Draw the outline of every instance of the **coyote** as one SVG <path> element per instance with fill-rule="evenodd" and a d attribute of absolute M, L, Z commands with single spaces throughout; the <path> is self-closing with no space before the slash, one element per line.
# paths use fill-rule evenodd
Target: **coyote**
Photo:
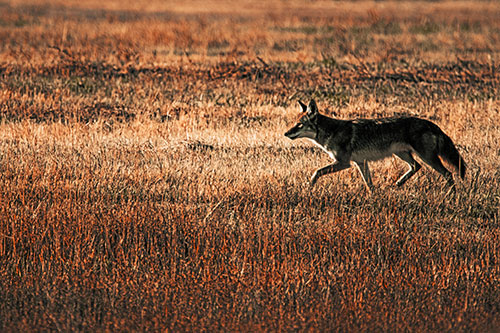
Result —
<path fill-rule="evenodd" d="M 299 101 L 304 113 L 296 125 L 286 132 L 285 136 L 291 139 L 302 138 L 309 138 L 323 149 L 335 162 L 317 170 L 311 178 L 311 187 L 317 182 L 318 178 L 326 174 L 340 171 L 350 167 L 350 161 L 354 162 L 360 172 L 369 191 L 372 192 L 373 186 L 367 162 L 379 160 L 390 156 L 394 154 L 409 165 L 409 170 L 396 181 L 396 186 L 401 186 L 422 167 L 414 158 L 413 153 L 441 174 L 446 180 L 449 187 L 454 188 L 454 183 L 452 175 L 443 165 L 439 157 L 450 163 L 458 172 L 463 180 L 465 175 L 466 165 L 450 138 L 436 125 L 430 121 L 413 117 L 403 117 L 372 119 L 340 120 L 328 117 L 319 113 L 315 100 L 311 100 L 308 106 Z"/>

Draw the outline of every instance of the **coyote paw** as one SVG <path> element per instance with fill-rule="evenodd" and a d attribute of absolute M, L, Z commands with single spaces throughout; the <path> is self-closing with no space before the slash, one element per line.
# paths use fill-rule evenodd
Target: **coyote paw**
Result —
<path fill-rule="evenodd" d="M 312 176 L 312 177 L 310 181 L 310 187 L 313 187 L 317 181 L 318 177 L 319 178 L 316 173 Z"/>

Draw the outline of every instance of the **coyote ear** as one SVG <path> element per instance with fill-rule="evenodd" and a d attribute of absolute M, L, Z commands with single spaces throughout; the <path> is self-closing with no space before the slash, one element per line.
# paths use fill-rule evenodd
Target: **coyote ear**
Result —
<path fill-rule="evenodd" d="M 311 99 L 310 104 L 309 102 L 308 113 L 312 115 L 313 114 L 319 113 L 318 112 L 318 108 L 315 101 L 313 100 L 315 99 Z"/>
<path fill-rule="evenodd" d="M 303 102 L 299 100 L 298 102 L 300 105 L 304 113 L 305 112 L 307 111 L 307 105 L 303 103 Z"/>

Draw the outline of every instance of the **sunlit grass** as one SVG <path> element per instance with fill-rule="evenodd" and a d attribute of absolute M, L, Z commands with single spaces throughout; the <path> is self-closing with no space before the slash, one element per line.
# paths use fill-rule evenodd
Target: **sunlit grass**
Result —
<path fill-rule="evenodd" d="M 448 330 L 471 331 L 496 330 L 500 324 L 499 208 L 500 83 L 498 6 L 486 2 L 434 3 L 370 3 L 290 2 L 290 10 L 283 11 L 280 3 L 253 5 L 244 2 L 227 7 L 215 3 L 166 5 L 157 1 L 140 9 L 135 3 L 91 2 L 44 5 L 6 5 L 0 17 L 0 31 L 6 40 L 0 47 L 0 327 L 4 330 L 258 330 L 427 331 Z M 426 166 L 401 189 L 393 185 L 407 167 L 395 157 L 372 164 L 375 193 L 368 194 L 355 168 L 324 177 L 311 189 L 308 182 L 314 170 L 330 162 L 327 156 L 307 141 L 290 141 L 282 135 L 299 115 L 298 99 L 316 98 L 321 112 L 338 118 L 377 117 L 408 114 L 433 120 L 452 138 L 468 165 L 467 178 L 457 184 L 457 192 L 449 196 L 443 178 Z"/>

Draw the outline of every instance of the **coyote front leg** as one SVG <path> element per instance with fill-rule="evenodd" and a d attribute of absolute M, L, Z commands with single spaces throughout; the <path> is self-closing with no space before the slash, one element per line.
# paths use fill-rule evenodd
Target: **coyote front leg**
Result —
<path fill-rule="evenodd" d="M 338 161 L 334 163 L 319 169 L 314 173 L 311 179 L 311 188 L 317 182 L 318 178 L 326 174 L 333 173 L 343 170 L 350 167 L 349 163 L 345 163 L 339 162 Z"/>
<path fill-rule="evenodd" d="M 355 162 L 356 165 L 361 174 L 365 184 L 369 192 L 373 192 L 373 185 L 371 176 L 367 161 L 366 160 L 362 162 Z"/>

